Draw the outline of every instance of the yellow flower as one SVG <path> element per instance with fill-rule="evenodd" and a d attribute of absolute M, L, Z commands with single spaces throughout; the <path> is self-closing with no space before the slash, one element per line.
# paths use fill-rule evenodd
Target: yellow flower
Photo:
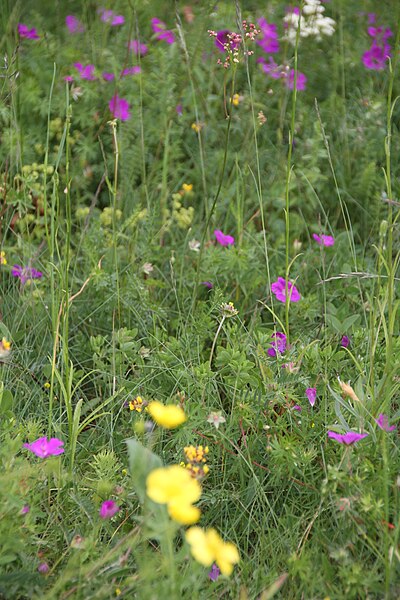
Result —
<path fill-rule="evenodd" d="M 10 350 L 11 346 L 11 343 L 7 341 L 8 340 L 4 337 L 3 336 L 1 343 L 4 350 L 6 351 Z"/>
<path fill-rule="evenodd" d="M 182 191 L 185 193 L 188 193 L 193 191 L 193 184 L 189 184 L 183 183 L 182 187 Z"/>
<path fill-rule="evenodd" d="M 191 126 L 192 130 L 198 133 L 200 132 L 202 128 L 202 125 L 203 124 L 194 122 Z"/>
<path fill-rule="evenodd" d="M 7 263 L 7 261 L 5 257 L 5 253 L 6 252 L 2 251 L 0 253 L 0 265 L 6 265 Z"/>
<path fill-rule="evenodd" d="M 209 566 L 215 561 L 223 575 L 230 575 L 233 570 L 233 565 L 239 562 L 240 558 L 238 550 L 234 544 L 230 542 L 224 542 L 215 529 L 202 530 L 200 527 L 191 527 L 186 533 L 186 539 L 191 547 L 191 552 L 194 558 L 201 564 L 205 566 Z"/>
<path fill-rule="evenodd" d="M 164 406 L 161 402 L 157 401 L 152 401 L 148 406 L 148 411 L 155 422 L 159 425 L 168 429 L 174 428 L 180 425 L 186 421 L 186 417 L 182 408 L 178 406 L 174 405 L 170 405 Z"/>
<path fill-rule="evenodd" d="M 7 340 L 4 336 L 0 342 L 0 359 L 6 358 L 10 353 L 11 343 L 7 341 Z"/>
<path fill-rule="evenodd" d="M 141 396 L 137 396 L 137 397 L 130 401 L 129 403 L 129 407 L 131 411 L 134 411 L 135 410 L 140 413 L 141 412 L 142 412 L 144 406 L 143 404 L 143 400 Z"/>
<path fill-rule="evenodd" d="M 240 102 L 241 98 L 239 94 L 234 94 L 231 100 L 233 105 L 236 106 L 238 106 Z"/>
<path fill-rule="evenodd" d="M 146 489 L 148 497 L 155 502 L 161 504 L 167 504 L 168 512 L 172 519 L 182 524 L 187 525 L 192 524 L 198 521 L 200 517 L 200 510 L 192 504 L 198 501 L 201 495 L 201 487 L 197 480 L 193 479 L 187 470 L 178 465 L 172 465 L 172 466 L 156 469 L 151 472 L 147 478 L 146 485 Z"/>

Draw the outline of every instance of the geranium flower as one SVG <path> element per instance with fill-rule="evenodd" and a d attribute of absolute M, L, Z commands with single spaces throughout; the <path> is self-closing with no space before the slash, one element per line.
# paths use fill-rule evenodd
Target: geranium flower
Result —
<path fill-rule="evenodd" d="M 122 98 L 115 94 L 109 102 L 109 108 L 114 118 L 117 118 L 123 121 L 130 119 L 131 116 L 129 110 L 129 105 L 128 101 Z"/>
<path fill-rule="evenodd" d="M 157 424 L 168 429 L 172 429 L 177 427 L 186 421 L 185 413 L 181 407 L 176 405 L 164 405 L 158 401 L 151 401 L 148 406 L 148 411 L 150 415 Z"/>
<path fill-rule="evenodd" d="M 223 53 L 226 51 L 227 47 L 233 50 L 239 47 L 239 43 L 232 40 L 230 36 L 235 35 L 230 30 L 224 29 L 216 32 L 215 39 L 215 44 L 219 51 Z"/>
<path fill-rule="evenodd" d="M 148 52 L 148 48 L 147 45 L 143 44 L 138 40 L 135 39 L 128 42 L 128 48 L 133 51 L 136 55 L 144 56 Z"/>
<path fill-rule="evenodd" d="M 113 517 L 119 510 L 119 506 L 112 500 L 105 500 L 101 505 L 99 512 L 100 517 L 103 519 L 107 519 Z"/>
<path fill-rule="evenodd" d="M 277 27 L 275 24 L 270 24 L 263 18 L 258 19 L 258 25 L 260 26 L 262 37 L 257 39 L 256 42 L 261 48 L 265 53 L 275 53 L 279 52 L 279 45 Z"/>
<path fill-rule="evenodd" d="M 133 75 L 137 74 L 141 72 L 141 67 L 139 66 L 135 66 L 124 69 L 121 73 L 121 76 Z"/>
<path fill-rule="evenodd" d="M 173 44 L 175 41 L 175 37 L 172 31 L 166 29 L 166 24 L 156 17 L 151 20 L 152 31 L 156 34 L 156 39 L 160 41 L 164 40 L 169 44 Z"/>
<path fill-rule="evenodd" d="M 234 564 L 238 563 L 240 559 L 239 552 L 234 544 L 230 542 L 224 542 L 215 529 L 211 528 L 205 531 L 199 527 L 192 527 L 186 531 L 185 537 L 191 548 L 191 552 L 194 558 L 201 564 L 205 566 L 210 566 L 214 561 L 223 575 L 231 575 Z"/>
<path fill-rule="evenodd" d="M 275 295 L 278 301 L 285 303 L 286 299 L 286 281 L 283 277 L 278 277 L 278 280 L 271 285 L 271 290 Z M 298 302 L 301 298 L 300 294 L 294 284 L 289 281 L 287 283 L 288 294 L 289 296 L 289 301 L 294 302 Z"/>
<path fill-rule="evenodd" d="M 83 25 L 78 19 L 78 18 L 72 15 L 67 15 L 65 21 L 66 25 L 68 29 L 71 34 L 82 33 L 85 31 L 85 27 Z"/>
<path fill-rule="evenodd" d="M 107 72 L 103 72 L 102 75 L 103 79 L 106 81 L 112 81 L 116 78 L 115 77 L 114 73 Z"/>
<path fill-rule="evenodd" d="M 284 71 L 283 73 L 282 67 L 277 64 L 272 57 L 269 57 L 268 61 L 270 62 L 266 63 L 264 58 L 258 59 L 257 62 L 261 63 L 263 71 L 269 76 L 274 79 L 281 79 L 284 75 Z"/>
<path fill-rule="evenodd" d="M 322 235 L 320 236 L 314 233 L 312 236 L 315 241 L 320 245 L 327 246 L 333 246 L 335 242 L 334 238 L 332 236 L 326 235 Z"/>
<path fill-rule="evenodd" d="M 387 416 L 381 413 L 378 418 L 379 419 L 375 419 L 375 421 L 379 427 L 383 430 L 387 432 L 390 432 L 396 430 L 396 426 L 395 425 L 391 426 L 389 426 L 389 422 Z"/>
<path fill-rule="evenodd" d="M 296 87 L 297 91 L 302 91 L 306 89 L 307 76 L 299 71 L 297 71 Z M 290 90 L 294 90 L 295 74 L 295 69 L 290 69 L 289 74 L 285 76 L 286 81 L 286 85 Z"/>
<path fill-rule="evenodd" d="M 82 63 L 74 63 L 73 65 L 78 71 L 79 72 L 82 79 L 91 80 L 95 80 L 96 78 L 94 75 L 95 65 L 91 64 L 86 65 L 86 66 L 82 65 Z"/>
<path fill-rule="evenodd" d="M 49 456 L 55 456 L 63 453 L 65 451 L 62 447 L 64 444 L 64 442 L 57 438 L 52 438 L 48 441 L 46 437 L 41 437 L 35 441 L 30 444 L 28 443 L 24 443 L 23 446 L 29 450 L 37 456 L 41 458 L 45 458 Z"/>
<path fill-rule="evenodd" d="M 272 357 L 274 357 L 279 353 L 281 354 L 285 352 L 286 348 L 287 338 L 285 334 L 280 332 L 277 332 L 272 334 L 273 341 L 271 343 L 271 347 L 267 350 L 267 354 Z"/>
<path fill-rule="evenodd" d="M 307 388 L 305 393 L 309 401 L 311 406 L 313 407 L 315 403 L 316 399 L 317 392 L 316 388 Z"/>
<path fill-rule="evenodd" d="M 125 20 L 123 16 L 121 15 L 117 15 L 111 10 L 105 10 L 104 8 L 100 8 L 98 12 L 99 12 L 101 21 L 107 23 L 112 26 L 116 26 L 124 24 Z"/>
<path fill-rule="evenodd" d="M 192 524 L 198 521 L 200 517 L 200 509 L 192 505 L 199 500 L 201 495 L 201 487 L 198 481 L 192 477 L 187 469 L 178 465 L 172 465 L 172 466 L 156 469 L 151 472 L 147 478 L 146 483 L 146 491 L 149 498 L 155 502 L 161 504 L 166 504 L 168 512 L 171 518 L 179 523 L 186 525 Z"/>
<path fill-rule="evenodd" d="M 15 264 L 12 269 L 11 273 L 13 277 L 19 278 L 22 285 L 29 281 L 33 279 L 38 279 L 42 277 L 43 273 L 31 267 L 25 267 Z"/>
<path fill-rule="evenodd" d="M 361 434 L 351 431 L 344 434 L 339 434 L 332 431 L 328 431 L 328 437 L 348 446 L 353 444 L 369 435 L 368 433 Z"/>
<path fill-rule="evenodd" d="M 220 230 L 214 230 L 214 234 L 218 243 L 222 246 L 226 246 L 233 245 L 235 241 L 234 237 L 227 234 L 225 234 Z"/>
<path fill-rule="evenodd" d="M 387 43 L 382 46 L 378 45 L 374 40 L 369 50 L 365 52 L 362 56 L 362 61 L 364 65 L 367 69 L 374 70 L 383 70 L 386 68 L 387 60 L 391 55 L 390 51 L 390 47 Z"/>
<path fill-rule="evenodd" d="M 18 33 L 21 38 L 34 39 L 39 39 L 40 36 L 37 33 L 36 29 L 34 28 L 29 29 L 27 25 L 20 23 L 18 25 Z"/>

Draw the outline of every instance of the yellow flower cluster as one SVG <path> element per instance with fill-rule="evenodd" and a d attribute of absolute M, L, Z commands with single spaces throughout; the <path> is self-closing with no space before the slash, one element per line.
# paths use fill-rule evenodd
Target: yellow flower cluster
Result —
<path fill-rule="evenodd" d="M 207 460 L 206 454 L 207 455 L 209 451 L 208 447 L 199 446 L 195 446 L 191 445 L 184 448 L 184 452 L 186 460 L 186 464 L 184 463 L 181 465 L 190 471 L 192 477 L 199 479 L 203 478 L 209 471 L 209 467 L 205 464 Z"/>
<path fill-rule="evenodd" d="M 199 500 L 201 495 L 201 487 L 197 480 L 193 479 L 188 471 L 178 465 L 172 465 L 172 466 L 156 469 L 151 472 L 147 478 L 146 483 L 146 489 L 148 497 L 156 503 L 167 505 L 168 512 L 171 518 L 181 524 L 189 525 L 197 522 L 200 517 L 200 509 L 192 505 Z"/>
<path fill-rule="evenodd" d="M 10 354 L 11 344 L 4 336 L 0 342 L 0 359 L 5 358 Z"/>
<path fill-rule="evenodd" d="M 1 251 L 0 254 L 0 265 L 6 265 L 7 263 L 7 261 L 5 256 L 5 252 L 3 251 Z"/>
<path fill-rule="evenodd" d="M 129 402 L 129 409 L 132 411 L 136 411 L 140 414 L 145 406 L 144 402 L 141 396 L 138 395 L 138 396 Z"/>
<path fill-rule="evenodd" d="M 157 424 L 168 429 L 172 429 L 180 425 L 186 421 L 186 417 L 183 409 L 179 406 L 174 405 L 170 405 L 164 406 L 161 402 L 157 401 L 151 401 L 148 406 L 148 411 L 150 415 Z"/>
<path fill-rule="evenodd" d="M 240 559 L 239 553 L 237 548 L 232 542 L 224 542 L 215 529 L 204 530 L 199 527 L 191 527 L 186 533 L 186 539 L 190 546 L 193 557 L 201 564 L 208 567 L 215 562 L 223 575 L 229 575 L 232 573 L 234 564 L 238 563 Z"/>

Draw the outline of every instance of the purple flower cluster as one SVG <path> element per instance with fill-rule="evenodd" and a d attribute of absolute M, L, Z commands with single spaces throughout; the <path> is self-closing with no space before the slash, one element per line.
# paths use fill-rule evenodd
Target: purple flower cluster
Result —
<path fill-rule="evenodd" d="M 151 21 L 151 24 L 153 31 L 156 35 L 156 39 L 160 41 L 164 41 L 172 45 L 175 41 L 175 37 L 172 31 L 166 29 L 166 26 L 164 22 L 157 18 L 153 18 Z"/>
<path fill-rule="evenodd" d="M 277 332 L 272 334 L 272 338 L 271 347 L 267 350 L 267 354 L 272 357 L 276 357 L 278 352 L 281 354 L 285 352 L 287 343 L 287 338 L 285 334 L 281 332 Z"/>
<path fill-rule="evenodd" d="M 388 38 L 392 37 L 393 33 L 389 28 L 385 28 L 381 26 L 371 26 L 367 28 L 368 34 L 372 39 L 372 43 L 369 49 L 362 56 L 362 62 L 367 69 L 374 70 L 382 70 L 386 68 L 387 60 L 391 55 L 391 47 L 387 42 Z M 375 15 L 372 20 L 369 15 L 369 24 L 374 23 L 375 19 Z"/>
<path fill-rule="evenodd" d="M 258 19 L 258 25 L 260 26 L 261 32 L 262 37 L 256 40 L 256 44 L 267 54 L 279 52 L 279 45 L 277 27 L 275 24 L 270 24 L 263 18 Z"/>
<path fill-rule="evenodd" d="M 13 277 L 19 278 L 22 285 L 29 281 L 33 279 L 38 279 L 42 277 L 43 273 L 39 271 L 32 267 L 26 266 L 25 267 L 15 264 L 12 269 L 11 273 Z"/>

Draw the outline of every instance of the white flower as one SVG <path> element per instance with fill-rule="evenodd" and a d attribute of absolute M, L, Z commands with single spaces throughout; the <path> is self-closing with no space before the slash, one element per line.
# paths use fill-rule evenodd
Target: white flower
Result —
<path fill-rule="evenodd" d="M 153 273 L 154 268 L 152 264 L 153 263 L 147 262 L 145 263 L 144 263 L 142 267 L 142 271 L 147 275 L 149 275 L 152 271 Z"/>
<path fill-rule="evenodd" d="M 200 250 L 200 245 L 201 245 L 199 241 L 195 239 L 193 239 L 188 243 L 189 249 L 195 252 L 199 252 Z"/>

